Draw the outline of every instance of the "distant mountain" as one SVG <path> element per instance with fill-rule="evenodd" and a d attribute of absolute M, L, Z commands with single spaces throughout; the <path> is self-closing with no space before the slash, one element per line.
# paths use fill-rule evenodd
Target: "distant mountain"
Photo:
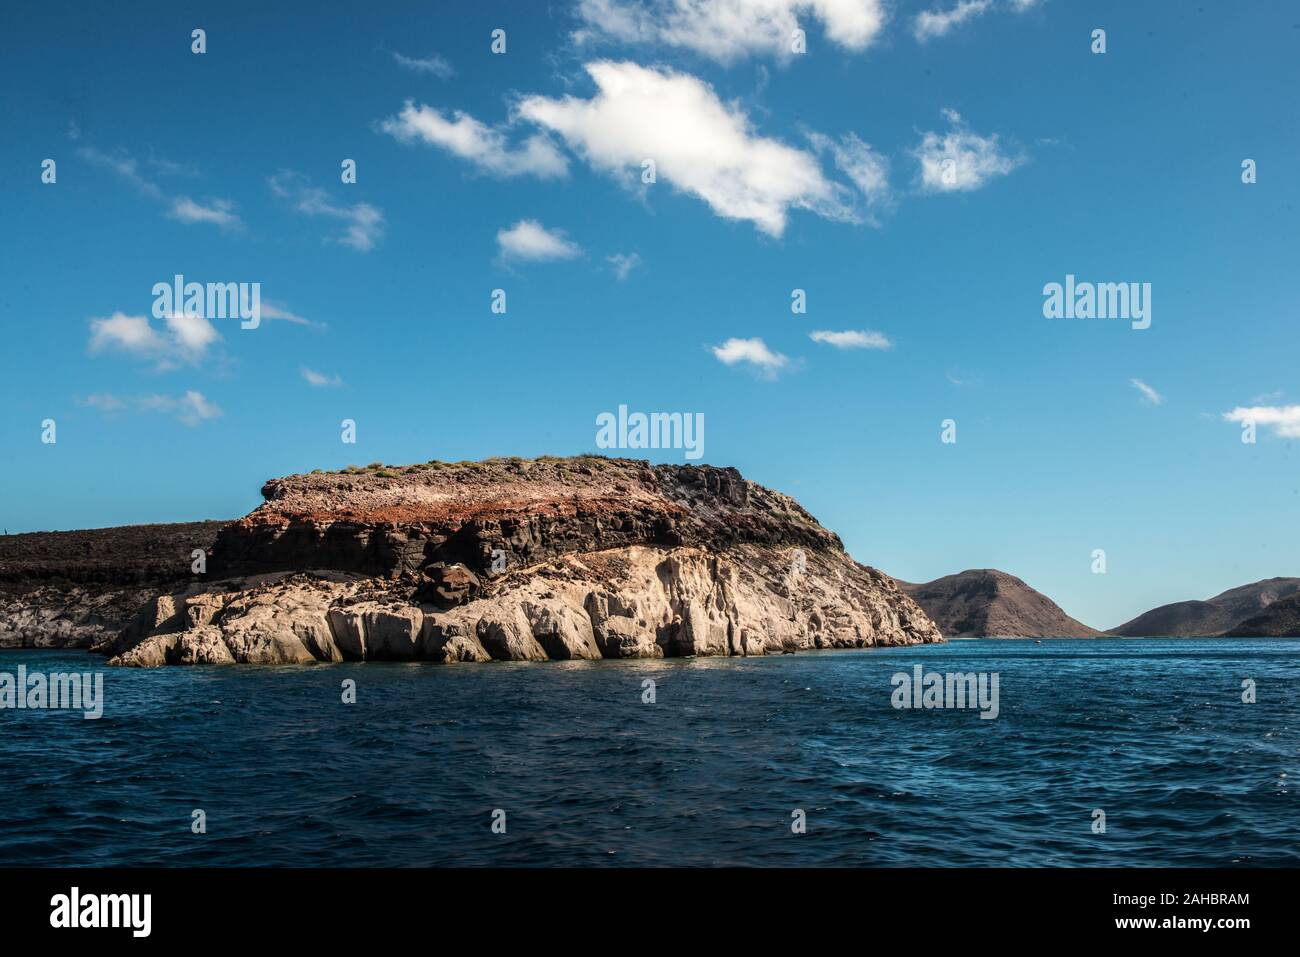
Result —
<path fill-rule="evenodd" d="M 920 584 L 898 581 L 900 588 L 914 599 L 939 627 L 945 637 L 1095 637 L 1101 633 L 1070 617 L 1056 604 L 1018 578 L 996 569 L 973 569 Z"/>
<path fill-rule="evenodd" d="M 1300 636 L 1300 622 L 1296 618 L 1297 605 L 1293 603 L 1277 608 L 1273 607 L 1300 594 L 1300 578 L 1277 577 L 1234 588 L 1205 601 L 1182 601 L 1158 607 L 1110 630 L 1109 634 L 1130 637 L 1208 637 L 1224 635 L 1276 636 Z"/>
<path fill-rule="evenodd" d="M 1255 637 L 1293 637 L 1300 636 L 1300 594 L 1295 594 L 1277 601 L 1268 606 L 1264 611 L 1233 626 L 1224 636 Z"/>

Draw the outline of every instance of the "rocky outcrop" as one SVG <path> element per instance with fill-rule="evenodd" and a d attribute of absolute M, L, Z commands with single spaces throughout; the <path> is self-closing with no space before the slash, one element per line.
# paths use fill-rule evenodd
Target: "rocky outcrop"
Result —
<path fill-rule="evenodd" d="M 0 648 L 87 648 L 116 638 L 143 603 L 161 589 L 170 588 L 183 581 L 198 579 L 192 573 L 194 549 L 209 550 L 223 522 L 197 522 L 0 536 Z"/>
<path fill-rule="evenodd" d="M 736 470 L 699 466 L 651 466 L 647 462 L 586 456 L 575 459 L 508 460 L 290 477 L 266 483 L 264 506 L 220 531 L 213 549 L 210 581 L 187 584 L 152 597 L 106 651 L 120 665 L 388 660 L 463 662 L 760 654 L 808 649 L 904 645 L 943 640 L 937 628 L 888 576 L 851 560 L 838 539 L 790 498 L 745 480 Z"/>
<path fill-rule="evenodd" d="M 501 576 L 480 596 L 451 607 L 409 601 L 383 581 L 340 573 L 278 573 L 224 582 L 218 591 L 196 586 L 152 599 L 108 651 L 114 664 L 146 666 L 201 663 L 280 664 L 346 660 L 513 661 L 765 654 L 791 650 L 913 644 L 941 640 L 933 624 L 883 573 L 858 565 L 841 552 L 798 553 L 796 549 L 742 545 L 721 554 L 697 546 L 632 546 L 570 555 Z"/>
<path fill-rule="evenodd" d="M 996 569 L 973 569 L 920 584 L 899 581 L 899 586 L 921 606 L 947 637 L 1095 637 L 1101 633 L 1070 617 L 1056 604 L 1018 578 Z"/>
<path fill-rule="evenodd" d="M 227 521 L 196 522 L 125 526 L 84 530 L 28 533 L 0 536 L 0 590 L 11 593 L 47 585 L 118 586 L 143 586 L 190 577 L 194 549 L 210 550 L 214 539 Z"/>
<path fill-rule="evenodd" d="M 507 459 L 291 476 L 270 481 L 261 489 L 266 503 L 244 518 L 225 527 L 218 535 L 209 571 L 218 578 L 309 568 L 327 568 L 394 578 L 433 566 L 462 565 L 476 576 L 491 576 L 496 568 L 535 564 L 569 553 L 635 545 L 728 547 L 734 544 L 797 545 L 810 549 L 842 548 L 838 539 L 789 497 L 745 480 L 735 468 L 658 465 L 636 460 L 584 456 L 568 459 Z"/>
<path fill-rule="evenodd" d="M 153 589 L 142 587 L 124 588 L 62 584 L 58 585 L 41 585 L 0 593 L 0 648 L 88 648 L 115 638 L 132 619 L 139 606 L 153 595 Z"/>
<path fill-rule="evenodd" d="M 888 577 L 849 558 L 838 539 L 789 497 L 747 481 L 736 470 L 703 466 L 654 466 L 642 461 L 585 456 L 572 459 L 506 460 L 296 475 L 266 483 L 263 505 L 238 522 L 145 526 L 0 537 L 0 647 L 91 647 L 120 665 L 297 663 L 360 660 L 485 661 L 767 654 L 780 651 L 901 645 L 943 640 L 932 622 Z M 206 560 L 206 573 L 193 566 L 196 548 Z"/>
<path fill-rule="evenodd" d="M 1285 607 L 1270 613 L 1271 606 L 1300 593 L 1300 578 L 1276 577 L 1233 588 L 1207 600 L 1184 601 L 1160 606 L 1110 630 L 1109 634 L 1130 637 L 1211 637 L 1225 635 L 1251 635 L 1296 636 L 1300 634 L 1293 625 Z"/>

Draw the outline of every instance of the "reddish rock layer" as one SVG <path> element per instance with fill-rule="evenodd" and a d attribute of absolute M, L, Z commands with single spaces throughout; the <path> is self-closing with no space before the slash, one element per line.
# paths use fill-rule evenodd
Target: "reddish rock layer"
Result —
<path fill-rule="evenodd" d="M 652 466 L 643 461 L 586 456 L 573 459 L 501 459 L 482 462 L 292 476 L 268 482 L 262 490 L 266 503 L 219 534 L 209 569 L 215 578 L 318 567 L 395 578 L 435 564 L 462 564 L 480 575 L 492 571 L 493 560 L 514 567 L 573 553 L 636 545 L 728 547 L 745 543 L 842 551 L 841 542 L 789 497 L 745 480 L 736 469 L 705 466 Z"/>

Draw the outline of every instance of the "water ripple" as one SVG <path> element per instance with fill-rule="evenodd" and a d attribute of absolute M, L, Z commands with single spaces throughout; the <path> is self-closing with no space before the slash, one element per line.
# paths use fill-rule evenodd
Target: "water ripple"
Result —
<path fill-rule="evenodd" d="M 98 722 L 68 712 L 0 711 L 0 865 L 716 866 L 905 866 L 917 865 L 1300 866 L 1300 806 L 1289 782 L 1300 778 L 1300 641 L 1258 640 L 1099 641 L 966 641 L 931 647 L 741 659 L 449 666 L 374 663 L 293 668 L 103 669 L 99 658 L 78 653 L 17 651 L 0 656 L 0 670 L 103 670 L 107 704 Z M 988 722 L 971 710 L 894 710 L 889 677 L 916 664 L 941 672 L 999 672 L 1000 716 Z M 1243 676 L 1256 680 L 1258 704 L 1240 702 Z M 341 704 L 340 682 L 357 681 L 357 704 Z M 643 704 L 641 681 L 655 679 L 657 702 Z M 207 833 L 191 833 L 193 810 L 206 813 Z M 796 809 L 807 817 L 804 834 L 791 830 Z M 497 809 L 506 813 L 505 834 L 491 828 Z M 1106 813 L 1106 833 L 1092 832 L 1097 810 Z"/>

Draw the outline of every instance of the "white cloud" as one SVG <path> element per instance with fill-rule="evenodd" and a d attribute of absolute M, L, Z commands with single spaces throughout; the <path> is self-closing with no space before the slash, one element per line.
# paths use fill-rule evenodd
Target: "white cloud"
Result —
<path fill-rule="evenodd" d="M 184 395 L 175 411 L 182 422 L 189 425 L 196 425 L 201 421 L 219 417 L 222 413 L 220 408 L 209 402 L 200 392 L 193 390 L 189 390 Z"/>
<path fill-rule="evenodd" d="M 126 403 L 120 398 L 110 393 L 91 394 L 83 401 L 85 405 L 99 409 L 104 412 L 109 413 L 120 411 L 124 408 Z"/>
<path fill-rule="evenodd" d="M 278 304 L 263 300 L 260 307 L 261 320 L 280 320 L 289 322 L 293 324 L 323 329 L 325 327 L 324 323 L 316 322 L 298 315 L 287 308 Z"/>
<path fill-rule="evenodd" d="M 647 43 L 684 48 L 724 63 L 754 54 L 769 54 L 785 60 L 793 54 L 792 41 L 794 31 L 801 27 L 800 14 L 819 21 L 828 39 L 835 45 L 854 52 L 865 50 L 879 35 L 887 17 L 885 0 L 638 0 L 580 0 L 575 11 L 583 26 L 574 36 L 580 43 L 604 38 L 624 43 Z"/>
<path fill-rule="evenodd" d="M 889 181 L 889 159 L 852 133 L 846 134 L 838 142 L 823 134 L 809 133 L 810 142 L 819 153 L 829 151 L 835 166 L 851 180 L 865 199 L 868 209 L 873 212 L 886 209 L 893 205 L 893 196 Z"/>
<path fill-rule="evenodd" d="M 642 259 L 638 253 L 634 252 L 630 254 L 616 253 L 606 257 L 606 261 L 612 265 L 619 281 L 625 280 L 632 270 L 641 264 Z"/>
<path fill-rule="evenodd" d="M 1141 393 L 1145 402 L 1152 405 L 1162 404 L 1163 396 L 1152 387 L 1140 379 L 1132 378 L 1129 383 Z"/>
<path fill-rule="evenodd" d="M 163 199 L 162 192 L 154 183 L 147 180 L 139 171 L 139 163 L 133 158 L 122 150 L 110 155 L 90 146 L 84 146 L 77 149 L 78 155 L 94 165 L 108 169 L 129 182 L 146 195 L 154 199 Z"/>
<path fill-rule="evenodd" d="M 444 58 L 436 54 L 423 58 L 413 58 L 394 52 L 393 56 L 395 61 L 401 66 L 414 72 L 434 75 L 442 79 L 449 79 L 455 72 L 450 63 Z"/>
<path fill-rule="evenodd" d="M 150 324 L 148 318 L 142 315 L 130 316 L 117 312 L 106 318 L 91 318 L 90 325 L 92 332 L 88 350 L 95 353 L 114 348 L 140 355 L 154 355 L 165 347 L 165 340 Z"/>
<path fill-rule="evenodd" d="M 160 370 L 174 369 L 181 363 L 196 365 L 205 358 L 210 347 L 222 337 L 206 318 L 173 313 L 165 318 L 165 329 L 161 331 L 153 326 L 147 317 L 142 315 L 131 316 L 118 312 L 107 318 L 94 318 L 90 320 L 91 336 L 88 346 L 90 353 L 95 354 L 111 349 L 122 351 L 135 356 L 156 361 Z"/>
<path fill-rule="evenodd" d="M 444 149 L 491 174 L 503 177 L 531 175 L 541 178 L 555 178 L 567 175 L 567 160 L 551 141 L 541 134 L 534 134 L 517 147 L 512 147 L 505 132 L 488 126 L 466 113 L 454 110 L 449 119 L 438 110 L 423 104 L 417 105 L 408 100 L 398 116 L 381 121 L 378 128 L 404 143 L 418 141 Z"/>
<path fill-rule="evenodd" d="M 548 261 L 574 258 L 582 253 L 579 247 L 566 239 L 562 230 L 548 230 L 537 221 L 529 219 L 519 221 L 507 229 L 498 230 L 497 237 L 500 253 L 503 258 L 533 261 Z"/>
<path fill-rule="evenodd" d="M 913 22 L 913 33 L 917 40 L 922 42 L 945 35 L 958 26 L 985 13 L 991 6 L 991 0 L 962 0 L 949 10 L 924 11 L 916 16 Z"/>
<path fill-rule="evenodd" d="M 172 218 L 185 223 L 213 223 L 224 228 L 242 228 L 242 222 L 239 216 L 233 212 L 233 202 L 221 199 L 213 199 L 206 205 L 197 202 L 187 196 L 180 196 L 173 199 L 168 215 Z"/>
<path fill-rule="evenodd" d="M 958 113 L 946 108 L 943 113 L 953 127 L 947 133 L 925 132 L 919 146 L 912 151 L 920 165 L 920 177 L 923 190 L 930 192 L 972 191 L 979 188 L 995 177 L 1006 175 L 1024 163 L 1024 157 L 1006 155 L 1000 148 L 997 135 L 983 137 L 969 130 Z"/>
<path fill-rule="evenodd" d="M 199 361 L 212 344 L 220 339 L 220 335 L 206 317 L 175 313 L 167 316 L 165 320 L 173 341 L 181 352 L 191 361 Z"/>
<path fill-rule="evenodd" d="M 993 0 L 961 0 L 948 9 L 937 9 L 920 13 L 913 19 L 913 34 L 920 43 L 946 35 L 956 28 L 969 21 L 973 20 L 994 9 L 1002 9 L 995 6 Z M 1036 6 L 1039 0 L 1006 0 L 1005 6 L 1015 13 L 1023 13 Z"/>
<path fill-rule="evenodd" d="M 196 177 L 200 175 L 199 170 L 191 164 L 174 161 L 168 158 L 156 155 L 151 149 L 147 161 L 150 167 L 167 176 L 190 177 Z"/>
<path fill-rule="evenodd" d="M 1236 407 L 1231 411 L 1222 414 L 1224 420 L 1239 423 L 1253 422 L 1257 425 L 1272 426 L 1275 435 L 1284 438 L 1300 438 L 1300 405 L 1270 406 Z"/>
<path fill-rule="evenodd" d="M 336 203 L 326 190 L 311 186 L 300 174 L 289 171 L 281 171 L 267 180 L 276 196 L 289 200 L 297 211 L 311 217 L 321 216 L 342 221 L 344 225 L 343 233 L 326 238 L 363 252 L 370 251 L 383 233 L 384 218 L 381 210 L 365 202 L 349 205 Z"/>
<path fill-rule="evenodd" d="M 329 375 L 304 367 L 300 369 L 302 377 L 313 387 L 337 387 L 342 385 L 342 378 L 336 374 Z"/>
<path fill-rule="evenodd" d="M 833 218 L 852 219 L 835 185 L 825 178 L 815 157 L 776 140 L 756 135 L 747 116 L 736 106 L 723 104 L 709 85 L 689 75 L 622 62 L 599 61 L 585 66 L 599 90 L 592 99 L 528 96 L 519 104 L 519 115 L 557 133 L 595 168 L 638 183 L 645 159 L 656 163 L 656 175 L 682 191 L 701 198 L 721 217 L 752 222 L 768 235 L 781 236 L 790 208 L 808 209 Z"/>
<path fill-rule="evenodd" d="M 244 224 L 234 212 L 234 204 L 229 200 L 214 198 L 203 204 L 185 196 L 169 196 L 153 182 L 141 174 L 139 161 L 122 150 L 110 155 L 89 145 L 77 149 L 78 155 L 94 165 L 108 169 L 134 186 L 146 197 L 166 204 L 168 217 L 187 224 L 200 223 L 212 223 L 227 229 L 240 229 Z M 198 175 L 192 168 L 169 160 L 151 157 L 148 164 L 169 175 Z"/>
<path fill-rule="evenodd" d="M 891 341 L 883 334 L 875 331 L 859 330 L 833 331 L 825 330 L 820 330 L 809 333 L 809 338 L 815 342 L 828 344 L 840 349 L 860 348 L 886 350 L 892 347 Z"/>
<path fill-rule="evenodd" d="M 182 395 L 149 394 L 134 396 L 120 396 L 110 393 L 93 394 L 80 402 L 108 414 L 124 411 L 157 412 L 172 415 L 184 424 L 192 427 L 222 415 L 222 410 L 196 390 L 188 390 Z"/>
<path fill-rule="evenodd" d="M 768 377 L 772 377 L 789 364 L 788 356 L 771 351 L 761 338 L 730 338 L 720 346 L 714 346 L 710 349 L 718 360 L 729 366 L 743 363 L 753 366 L 758 371 Z"/>

